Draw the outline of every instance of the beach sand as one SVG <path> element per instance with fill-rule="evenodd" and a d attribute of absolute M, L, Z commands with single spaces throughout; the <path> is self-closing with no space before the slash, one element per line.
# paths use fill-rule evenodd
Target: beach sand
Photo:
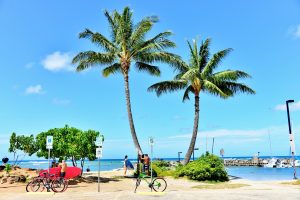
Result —
<path fill-rule="evenodd" d="M 157 198 L 162 199 L 182 200 L 189 199 L 220 199 L 224 200 L 245 199 L 295 199 L 300 199 L 300 186 L 281 183 L 289 181 L 252 181 L 241 179 L 233 180 L 226 184 L 234 184 L 242 187 L 231 189 L 200 189 L 196 186 L 207 186 L 207 183 L 201 183 L 184 179 L 180 179 L 166 178 L 168 185 L 168 187 L 165 193 L 157 195 L 151 195 L 150 190 L 143 181 L 135 194 L 134 192 L 135 184 L 135 179 L 122 177 L 124 171 L 111 171 L 109 172 L 101 172 L 101 176 L 100 193 L 97 192 L 98 187 L 96 173 L 90 173 L 90 175 L 95 176 L 92 183 L 82 182 L 78 183 L 74 181 L 70 182 L 69 188 L 63 193 L 56 193 L 56 194 L 44 192 L 40 193 L 26 193 L 25 190 L 26 183 L 4 184 L 0 184 L 0 199 L 10 200 L 49 199 L 58 199 L 62 200 L 67 199 L 75 200 L 80 199 L 103 199 L 107 200 L 112 199 L 153 199 Z M 154 191 L 153 194 L 157 194 Z"/>

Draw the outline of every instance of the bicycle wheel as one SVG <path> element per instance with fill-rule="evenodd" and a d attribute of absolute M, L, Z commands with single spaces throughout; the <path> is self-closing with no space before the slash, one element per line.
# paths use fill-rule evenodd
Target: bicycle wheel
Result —
<path fill-rule="evenodd" d="M 26 192 L 30 192 L 31 189 L 30 189 L 32 181 L 28 182 L 28 184 L 26 186 Z"/>
<path fill-rule="evenodd" d="M 155 178 L 154 180 L 153 178 L 152 185 L 151 183 L 153 189 L 155 189 L 153 190 L 157 192 L 161 192 L 165 191 L 166 187 L 167 189 L 167 182 L 162 178 Z"/>
<path fill-rule="evenodd" d="M 62 179 L 54 179 L 51 184 L 51 189 L 55 192 L 61 192 L 65 191 L 66 184 L 64 180 Z"/>
<path fill-rule="evenodd" d="M 36 192 L 40 190 L 41 189 L 43 189 L 43 180 L 38 178 L 33 180 L 26 186 L 29 186 L 28 188 L 26 187 L 27 192 L 29 187 L 30 189 L 31 192 Z"/>
<path fill-rule="evenodd" d="M 69 180 L 65 179 L 63 180 L 65 184 L 65 188 L 64 188 L 63 192 L 67 190 L 68 186 L 68 181 Z"/>

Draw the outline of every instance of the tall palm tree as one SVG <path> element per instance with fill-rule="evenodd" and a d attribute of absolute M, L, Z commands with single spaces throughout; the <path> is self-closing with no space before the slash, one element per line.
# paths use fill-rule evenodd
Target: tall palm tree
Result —
<path fill-rule="evenodd" d="M 178 90 L 185 89 L 182 101 L 189 100 L 189 94 L 193 92 L 195 100 L 195 111 L 193 132 L 189 147 L 184 159 L 183 164 L 187 164 L 189 161 L 192 153 L 194 149 L 198 131 L 200 94 L 204 92 L 218 96 L 225 99 L 239 92 L 253 94 L 256 92 L 244 84 L 236 82 L 238 79 L 250 77 L 247 73 L 236 70 L 228 70 L 216 72 L 215 71 L 221 62 L 232 50 L 231 48 L 225 49 L 214 54 L 210 58 L 210 51 L 209 47 L 212 40 L 206 39 L 201 45 L 199 49 L 198 48 L 195 39 L 192 44 L 188 42 L 190 57 L 189 63 L 182 62 L 180 67 L 178 67 L 179 73 L 175 76 L 174 80 L 160 82 L 153 85 L 148 88 L 148 91 L 155 91 L 158 97 L 163 93 L 176 91 Z"/>
<path fill-rule="evenodd" d="M 76 70 L 81 71 L 91 67 L 100 65 L 105 67 L 102 71 L 103 76 L 106 77 L 113 74 L 120 73 L 124 76 L 126 101 L 129 122 L 131 133 L 136 150 L 140 154 L 142 154 L 142 150 L 138 141 L 133 119 L 132 114 L 130 98 L 129 81 L 129 72 L 134 61 L 137 70 L 146 72 L 154 76 L 160 76 L 160 69 L 152 63 L 158 62 L 167 63 L 173 66 L 179 65 L 180 57 L 174 54 L 165 51 L 166 48 L 175 48 L 175 43 L 167 38 L 172 34 L 169 30 L 158 34 L 150 39 L 146 39 L 146 35 L 157 21 L 157 18 L 153 17 L 146 17 L 136 24 L 133 23 L 132 12 L 129 7 L 125 7 L 122 13 L 117 12 L 116 10 L 111 13 L 105 10 L 104 14 L 109 24 L 110 36 L 110 40 L 100 33 L 92 31 L 88 29 L 79 34 L 79 38 L 84 38 L 89 40 L 102 49 L 98 52 L 91 50 L 78 53 L 73 59 L 73 64 L 78 63 Z"/>

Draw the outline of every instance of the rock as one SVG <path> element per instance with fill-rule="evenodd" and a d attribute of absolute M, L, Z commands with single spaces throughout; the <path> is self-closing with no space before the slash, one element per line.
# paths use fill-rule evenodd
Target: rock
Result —
<path fill-rule="evenodd" d="M 15 182 L 19 182 L 20 180 L 20 176 L 15 176 L 14 179 Z"/>
<path fill-rule="evenodd" d="M 7 177 L 4 177 L 2 178 L 0 183 L 3 184 L 7 182 Z"/>
<path fill-rule="evenodd" d="M 14 178 L 13 177 L 9 177 L 8 179 L 7 177 L 7 181 L 9 184 L 13 184 L 14 182 Z"/>
<path fill-rule="evenodd" d="M 26 177 L 24 175 L 20 175 L 19 183 L 20 182 L 26 182 Z"/>

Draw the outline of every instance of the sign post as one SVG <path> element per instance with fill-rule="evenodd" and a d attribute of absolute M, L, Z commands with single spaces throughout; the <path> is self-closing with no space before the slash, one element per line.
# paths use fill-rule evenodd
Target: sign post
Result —
<path fill-rule="evenodd" d="M 98 192 L 100 192 L 100 159 L 102 156 L 102 147 L 104 139 L 104 136 L 103 135 L 99 135 L 99 136 L 96 140 L 95 145 L 97 146 L 96 151 L 96 156 L 98 159 Z"/>
<path fill-rule="evenodd" d="M 151 184 L 153 180 L 153 172 L 152 165 L 153 159 L 152 161 L 153 157 L 153 148 L 154 142 L 153 137 L 150 137 L 149 140 L 149 144 L 151 148 L 151 155 L 150 159 L 151 163 Z M 151 193 L 152 191 L 152 186 L 151 188 Z"/>
<path fill-rule="evenodd" d="M 47 136 L 46 141 L 46 147 L 48 150 L 48 173 L 50 173 L 50 150 L 53 149 L 53 136 Z"/>

